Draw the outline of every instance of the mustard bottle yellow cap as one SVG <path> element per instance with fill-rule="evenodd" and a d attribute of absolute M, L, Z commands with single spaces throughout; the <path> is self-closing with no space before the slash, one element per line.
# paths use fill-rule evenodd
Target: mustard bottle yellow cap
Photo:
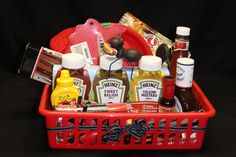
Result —
<path fill-rule="evenodd" d="M 62 87 L 66 87 L 73 86 L 74 85 L 73 80 L 73 78 L 71 78 L 68 70 L 62 70 L 59 78 L 57 78 L 57 85 Z"/>

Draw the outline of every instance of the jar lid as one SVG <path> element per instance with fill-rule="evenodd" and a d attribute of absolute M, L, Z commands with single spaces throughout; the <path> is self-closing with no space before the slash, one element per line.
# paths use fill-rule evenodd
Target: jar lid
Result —
<path fill-rule="evenodd" d="M 84 56 L 80 54 L 68 53 L 66 55 L 65 53 L 62 57 L 62 64 L 61 62 L 62 67 L 69 69 L 80 69 L 84 67 L 85 65 L 85 60 Z"/>
<path fill-rule="evenodd" d="M 162 59 L 160 57 L 149 55 L 145 55 L 147 56 L 142 56 L 142 57 L 139 62 L 139 69 L 146 71 L 156 71 L 161 70 L 162 64 Z"/>
<path fill-rule="evenodd" d="M 111 70 L 120 70 L 122 67 L 122 59 L 117 60 L 117 57 L 108 55 L 104 55 L 100 57 L 100 68 L 104 70 L 109 70 L 109 67 L 110 69 Z M 118 60 L 115 62 L 113 61 Z M 112 63 L 113 63 L 112 66 L 111 63 Z M 110 68 L 110 64 L 111 66 L 111 68 Z"/>
<path fill-rule="evenodd" d="M 187 66 L 194 65 L 194 60 L 192 58 L 182 57 L 183 58 L 178 58 L 177 60 L 177 64 L 186 65 Z"/>
<path fill-rule="evenodd" d="M 190 35 L 190 28 L 188 27 L 178 26 L 176 29 L 176 33 L 177 35 L 188 36 Z"/>

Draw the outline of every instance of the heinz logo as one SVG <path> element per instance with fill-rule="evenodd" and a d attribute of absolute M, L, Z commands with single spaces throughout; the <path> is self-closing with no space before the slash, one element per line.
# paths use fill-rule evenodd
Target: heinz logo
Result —
<path fill-rule="evenodd" d="M 117 88 L 119 84 L 118 83 L 110 82 L 106 82 L 108 83 L 104 83 L 104 87 L 116 87 Z"/>

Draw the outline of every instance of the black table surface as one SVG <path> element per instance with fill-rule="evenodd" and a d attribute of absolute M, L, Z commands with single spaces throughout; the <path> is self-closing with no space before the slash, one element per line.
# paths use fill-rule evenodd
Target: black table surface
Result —
<path fill-rule="evenodd" d="M 213 105 L 216 110 L 216 116 L 210 119 L 202 148 L 198 150 L 127 150 L 123 151 L 99 150 L 58 150 L 50 149 L 48 145 L 47 137 L 44 118 L 38 112 L 38 106 L 43 88 L 43 84 L 18 75 L 16 73 L 4 71 L 1 75 L 0 79 L 1 85 L 1 96 L 0 103 L 2 107 L 0 116 L 1 118 L 1 127 L 0 131 L 1 137 L 1 154 L 8 156 L 32 156 L 36 157 L 41 156 L 47 157 L 60 156 L 87 156 L 85 157 L 94 156 L 104 156 L 108 155 L 119 156 L 167 156 L 190 156 L 209 157 L 207 156 L 218 157 L 224 156 L 231 157 L 236 156 L 236 150 L 234 147 L 236 126 L 235 128 L 236 113 L 235 115 L 236 105 L 235 106 L 236 99 L 235 94 L 236 80 L 223 79 L 219 78 L 211 78 L 200 76 L 196 76 L 195 79 Z"/>

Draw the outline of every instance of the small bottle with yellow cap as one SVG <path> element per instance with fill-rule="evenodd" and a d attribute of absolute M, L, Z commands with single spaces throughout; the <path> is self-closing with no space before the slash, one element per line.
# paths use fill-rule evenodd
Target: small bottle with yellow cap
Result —
<path fill-rule="evenodd" d="M 71 78 L 68 70 L 62 70 L 59 78 L 57 78 L 57 84 L 51 95 L 51 103 L 53 108 L 56 109 L 57 107 L 61 107 L 76 106 L 77 102 L 78 102 L 78 98 L 80 95 L 79 91 L 78 90 L 74 84 L 73 82 L 73 78 Z"/>

